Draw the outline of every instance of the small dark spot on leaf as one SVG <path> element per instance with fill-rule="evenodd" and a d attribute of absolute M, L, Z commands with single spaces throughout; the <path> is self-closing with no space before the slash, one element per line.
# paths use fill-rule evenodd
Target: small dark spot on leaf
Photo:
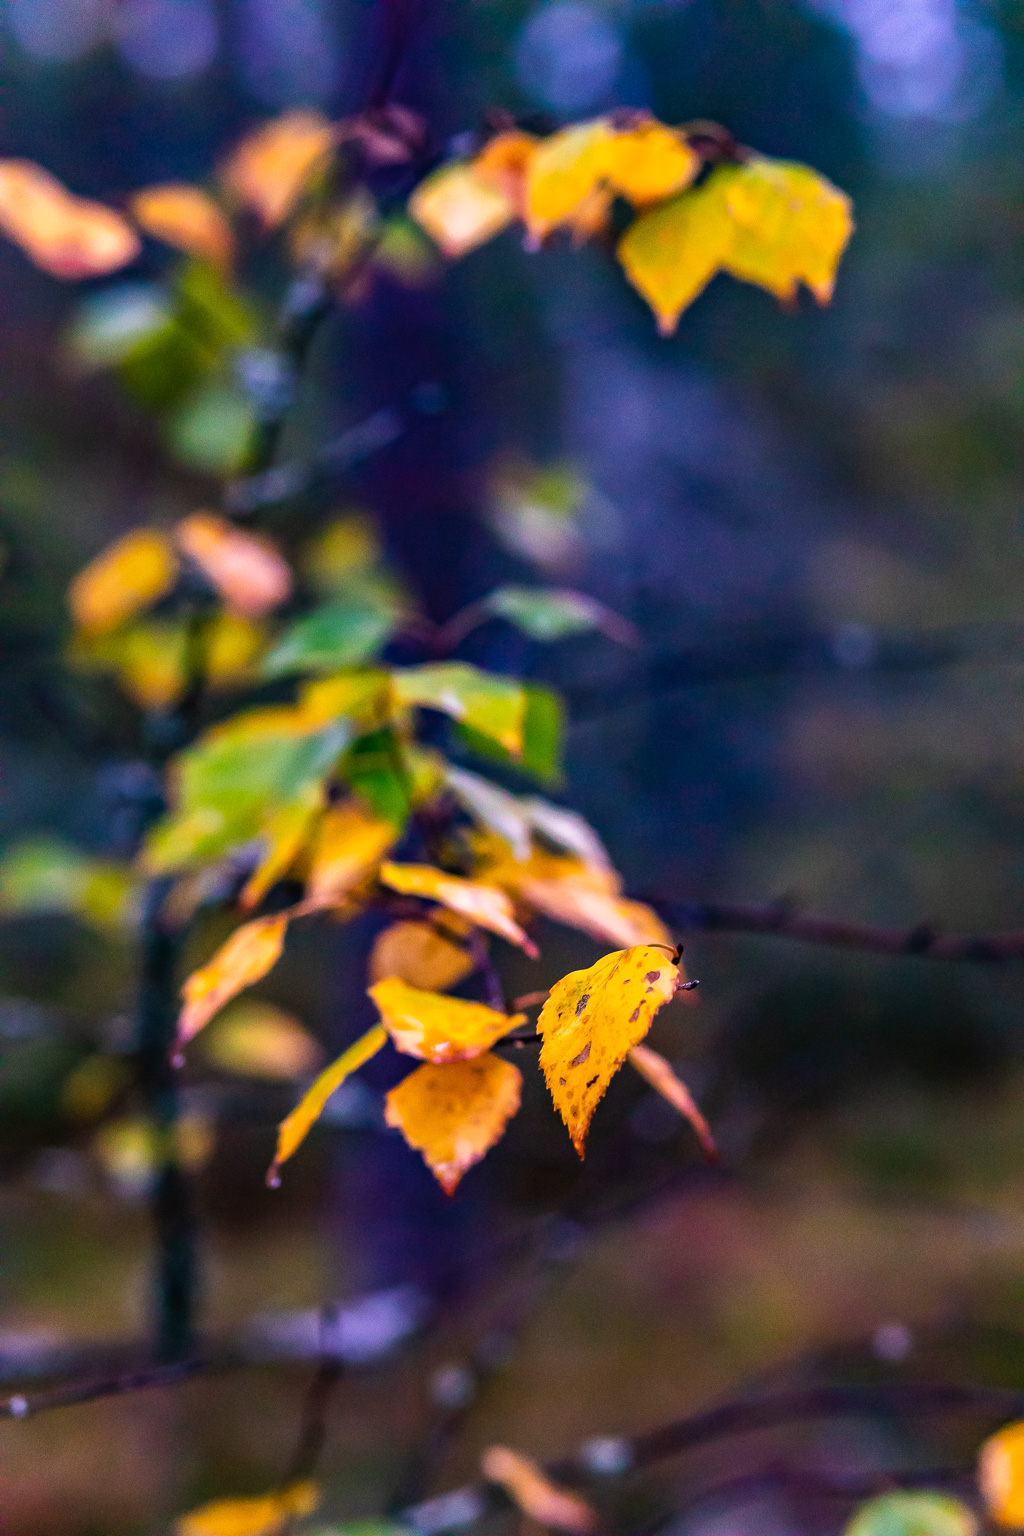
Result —
<path fill-rule="evenodd" d="M 565 1086 L 566 1084 L 566 1079 L 564 1078 L 559 1078 L 559 1082 L 561 1086 Z"/>
<path fill-rule="evenodd" d="M 630 1016 L 629 1021 L 631 1023 L 636 1022 L 640 1014 L 641 1010 L 642 1004 L 638 1004 Z"/>
<path fill-rule="evenodd" d="M 658 980 L 660 976 L 660 970 L 653 970 L 648 972 L 647 972 L 644 979 L 648 982 L 652 983 Z"/>
<path fill-rule="evenodd" d="M 572 1059 L 571 1066 L 575 1067 L 584 1064 L 587 1060 L 590 1054 L 591 1048 L 589 1041 L 583 1048 L 576 1058 Z"/>
<path fill-rule="evenodd" d="M 575 1012 L 577 1018 L 589 1002 L 590 998 L 589 994 L 584 994 L 578 1001 Z"/>

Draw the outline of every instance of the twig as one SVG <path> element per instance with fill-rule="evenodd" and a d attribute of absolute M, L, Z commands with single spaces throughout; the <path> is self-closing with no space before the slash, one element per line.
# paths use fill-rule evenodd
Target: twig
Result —
<path fill-rule="evenodd" d="M 149 1366 L 113 1375 L 68 1382 L 27 1396 L 19 1393 L 0 1400 L 0 1418 L 26 1419 L 44 1411 L 87 1403 L 107 1397 L 116 1396 L 150 1388 L 176 1385 L 199 1375 L 229 1370 L 255 1363 L 241 1358 L 232 1352 L 221 1355 L 206 1355 Z"/>
<path fill-rule="evenodd" d="M 298 1481 L 307 1479 L 315 1472 L 326 1439 L 329 1408 L 336 1388 L 343 1374 L 343 1367 L 340 1360 L 332 1358 L 322 1360 L 309 1385 L 303 1404 L 299 1434 L 294 1451 L 281 1481 L 281 1486 L 285 1488 Z"/>

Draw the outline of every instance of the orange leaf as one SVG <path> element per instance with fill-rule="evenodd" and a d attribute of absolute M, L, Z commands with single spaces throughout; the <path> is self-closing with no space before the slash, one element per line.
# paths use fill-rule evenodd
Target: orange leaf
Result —
<path fill-rule="evenodd" d="M 473 161 L 473 170 L 477 178 L 503 193 L 518 213 L 522 212 L 525 193 L 525 178 L 530 161 L 540 141 L 536 136 L 519 130 L 511 130 L 499 133 L 489 140 Z"/>
<path fill-rule="evenodd" d="M 413 987 L 393 976 L 377 983 L 367 990 L 380 1012 L 382 1022 L 399 1051 L 437 1064 L 470 1059 L 484 1053 L 498 1039 L 526 1021 L 524 1014 L 506 1015 L 481 1004 L 451 997 Z"/>
<path fill-rule="evenodd" d="M 0 159 L 0 229 L 25 252 L 35 264 L 57 278 L 77 279 L 106 274 L 124 266 L 137 256 L 142 246 L 137 234 L 116 211 L 102 204 L 76 197 L 46 171 L 29 161 Z"/>
<path fill-rule="evenodd" d="M 489 240 L 511 223 L 516 213 L 516 207 L 504 190 L 479 176 L 472 165 L 462 162 L 440 167 L 421 182 L 409 200 L 408 209 L 411 217 L 424 229 L 447 256 L 457 259 Z"/>
<path fill-rule="evenodd" d="M 132 196 L 130 208 L 135 220 L 146 233 L 183 252 L 199 257 L 223 269 L 230 269 L 234 259 L 234 238 L 230 225 L 218 204 L 203 190 L 187 183 L 166 183 L 143 189 Z"/>
<path fill-rule="evenodd" d="M 388 1033 L 382 1024 L 376 1024 L 322 1072 L 297 1105 L 279 1126 L 275 1157 L 267 1176 L 267 1182 L 270 1187 L 277 1187 L 279 1167 L 294 1154 L 323 1110 L 329 1098 L 351 1073 L 358 1069 L 387 1043 Z"/>
<path fill-rule="evenodd" d="M 449 875 L 429 865 L 386 862 L 380 867 L 379 878 L 382 883 L 401 893 L 423 897 L 438 902 L 524 949 L 534 959 L 537 955 L 536 947 L 514 920 L 512 904 L 508 896 L 497 888 Z"/>
<path fill-rule="evenodd" d="M 102 552 L 75 577 L 69 589 L 69 604 L 75 623 L 89 635 L 99 635 L 115 629 L 143 609 L 153 604 L 173 586 L 177 573 L 177 563 L 169 540 L 160 532 L 143 529 L 128 533 Z"/>
<path fill-rule="evenodd" d="M 237 929 L 207 964 L 189 977 L 182 990 L 185 1005 L 179 1017 L 177 1035 L 179 1044 L 184 1045 L 235 995 L 267 974 L 281 956 L 290 913 L 286 912 L 246 923 Z"/>
<path fill-rule="evenodd" d="M 180 549 L 197 564 L 228 604 L 249 617 L 259 617 L 276 607 L 290 595 L 292 581 L 290 569 L 277 551 L 267 543 L 237 529 L 225 520 L 212 514 L 197 512 L 176 524 L 175 537 Z"/>
<path fill-rule="evenodd" d="M 1024 1526 L 1024 1422 L 1016 1421 L 1003 1427 L 985 1441 L 980 1450 L 978 1466 L 978 1483 L 988 1514 L 993 1521 L 1001 1526 L 1019 1529 Z"/>
<path fill-rule="evenodd" d="M 690 1122 L 704 1152 L 709 1159 L 717 1160 L 718 1152 L 708 1124 L 687 1087 L 675 1073 L 667 1060 L 658 1053 L 643 1044 L 636 1044 L 629 1052 L 629 1060 L 634 1067 L 657 1092 Z"/>
<path fill-rule="evenodd" d="M 660 201 L 688 186 L 701 168 L 701 159 L 680 134 L 652 120 L 616 133 L 604 152 L 605 174 L 610 186 L 636 206 Z"/>
<path fill-rule="evenodd" d="M 376 869 L 384 855 L 399 835 L 399 829 L 391 822 L 375 815 L 354 796 L 345 803 L 329 809 L 321 821 L 313 848 L 311 867 L 306 889 L 306 900 L 311 906 L 320 907 L 337 903 Z"/>
<path fill-rule="evenodd" d="M 298 202 L 310 181 L 326 161 L 336 141 L 336 130 L 320 113 L 310 110 L 296 109 L 268 122 L 241 141 L 223 166 L 221 176 L 226 189 L 243 204 L 256 212 L 269 229 L 281 224 Z"/>
<path fill-rule="evenodd" d="M 502 1487 L 524 1515 L 544 1527 L 573 1532 L 584 1532 L 592 1529 L 596 1523 L 594 1512 L 582 1498 L 556 1486 L 535 1461 L 505 1446 L 495 1445 L 485 1450 L 481 1458 L 481 1471 L 484 1477 Z"/>
<path fill-rule="evenodd" d="M 217 1500 L 204 1505 L 175 1521 L 175 1536 L 278 1536 L 294 1518 L 312 1514 L 321 1500 L 318 1486 L 311 1482 L 300 1482 L 274 1493 L 252 1498 Z"/>
<path fill-rule="evenodd" d="M 584 932 L 602 942 L 612 942 L 627 947 L 645 944 L 673 945 L 670 933 L 656 913 L 646 905 L 598 888 L 583 870 L 578 874 L 551 879 L 537 878 L 525 870 L 517 884 L 517 894 L 537 911 L 556 921 Z"/>
<path fill-rule="evenodd" d="M 680 970 L 659 947 L 641 945 L 608 954 L 590 968 L 570 973 L 554 986 L 537 1022 L 543 1041 L 539 1060 L 554 1102 L 581 1157 L 589 1124 L 597 1105 L 631 1048 L 642 1040 L 659 1008 L 674 995 L 680 980 Z"/>
<path fill-rule="evenodd" d="M 464 1173 L 500 1139 L 510 1118 L 519 1110 L 521 1095 L 521 1074 L 515 1066 L 488 1052 L 470 1060 L 420 1066 L 388 1093 L 385 1103 L 386 1123 L 399 1129 L 409 1145 L 420 1152 L 446 1193 L 452 1195 Z"/>
<path fill-rule="evenodd" d="M 394 977 L 422 990 L 443 992 L 467 976 L 474 968 L 473 959 L 466 950 L 453 942 L 428 923 L 403 920 L 392 925 L 377 935 L 369 961 L 369 973 L 372 983 Z"/>

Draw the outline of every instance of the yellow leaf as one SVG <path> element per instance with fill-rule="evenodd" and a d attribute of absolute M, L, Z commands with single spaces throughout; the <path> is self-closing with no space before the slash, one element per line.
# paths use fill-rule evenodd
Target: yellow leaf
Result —
<path fill-rule="evenodd" d="M 179 1017 L 177 1035 L 179 1044 L 184 1045 L 235 995 L 267 974 L 277 962 L 283 950 L 290 913 L 253 920 L 239 927 L 205 966 L 192 974 L 181 989 L 185 1005 Z"/>
<path fill-rule="evenodd" d="M 600 941 L 617 943 L 625 947 L 647 944 L 672 945 L 671 934 L 657 915 L 648 905 L 595 889 L 585 880 L 571 876 L 558 880 L 541 880 L 526 874 L 519 883 L 519 895 L 535 910 L 556 921 L 586 933 Z"/>
<path fill-rule="evenodd" d="M 508 678 L 485 672 L 467 663 L 446 662 L 402 669 L 392 672 L 392 684 L 396 700 L 401 704 L 428 707 L 447 714 L 475 730 L 494 739 L 511 754 L 518 756 L 522 754 L 526 696 L 522 685 Z"/>
<path fill-rule="evenodd" d="M 725 187 L 727 205 L 736 225 L 733 246 L 722 264 L 737 278 L 762 286 L 783 300 L 794 298 L 799 281 L 807 284 L 821 305 L 832 297 L 837 265 L 854 228 L 850 200 L 824 177 L 802 165 L 754 157 L 742 165 L 722 167 L 715 174 Z"/>
<path fill-rule="evenodd" d="M 31 162 L 19 160 L 0 160 L 0 229 L 25 252 L 36 265 L 57 278 L 78 279 L 114 272 L 136 258 L 142 246 L 136 233 L 116 211 L 104 205 L 76 197 L 45 170 Z"/>
<path fill-rule="evenodd" d="M 336 141 L 336 130 L 322 115 L 313 110 L 295 109 L 269 122 L 242 140 L 222 167 L 221 176 L 226 189 L 244 205 L 254 210 L 268 228 L 276 227 L 289 215 L 312 179 L 325 163 Z"/>
<path fill-rule="evenodd" d="M 279 1126 L 275 1157 L 267 1176 L 267 1184 L 276 1188 L 279 1167 L 294 1154 L 323 1110 L 329 1098 L 348 1077 L 374 1055 L 387 1043 L 388 1033 L 382 1024 L 376 1024 L 322 1072 L 297 1105 Z"/>
<path fill-rule="evenodd" d="M 984 1442 L 979 1453 L 978 1470 L 978 1483 L 986 1509 L 991 1519 L 1000 1526 L 1020 1529 L 1024 1524 L 1024 1421 L 1016 1421 L 1003 1427 Z"/>
<path fill-rule="evenodd" d="M 164 595 L 176 581 L 177 563 L 168 538 L 154 530 L 137 530 L 127 534 L 103 551 L 76 576 L 69 589 L 69 604 L 75 623 L 88 635 L 99 635 L 113 630 Z"/>
<path fill-rule="evenodd" d="M 643 1044 L 636 1044 L 629 1052 L 629 1061 L 645 1080 L 690 1123 L 706 1156 L 717 1161 L 718 1152 L 708 1124 L 687 1087 L 676 1074 L 667 1060 L 658 1053 Z"/>
<path fill-rule="evenodd" d="M 318 1043 L 293 1016 L 267 1002 L 247 1000 L 228 1008 L 203 1035 L 202 1052 L 204 1059 L 222 1071 L 262 1080 L 287 1082 L 308 1077 L 322 1065 L 323 1053 Z"/>
<path fill-rule="evenodd" d="M 512 222 L 516 212 L 513 202 L 500 188 L 480 178 L 471 164 L 459 162 L 441 167 L 422 181 L 410 199 L 408 206 L 411 217 L 424 229 L 447 256 L 456 259 L 488 241 Z"/>
<path fill-rule="evenodd" d="M 323 783 L 314 782 L 304 785 L 297 798 L 271 810 L 263 836 L 265 853 L 239 896 L 239 905 L 247 911 L 257 907 L 272 886 L 286 875 L 308 842 L 314 823 L 323 806 Z"/>
<path fill-rule="evenodd" d="M 432 992 L 445 992 L 474 970 L 474 961 L 469 953 L 427 922 L 401 921 L 382 931 L 376 938 L 369 961 L 369 976 L 373 983 L 390 978 L 397 978 L 413 987 Z"/>
<path fill-rule="evenodd" d="M 188 635 L 184 624 L 152 621 L 137 624 L 117 639 L 116 668 L 121 686 L 142 708 L 154 710 L 171 708 L 184 693 L 188 684 Z"/>
<path fill-rule="evenodd" d="M 379 1008 L 382 1023 L 399 1051 L 439 1064 L 471 1059 L 483 1053 L 499 1038 L 525 1022 L 525 1014 L 506 1015 L 483 1005 L 415 988 L 396 978 L 387 978 L 368 988 L 368 994 Z"/>
<path fill-rule="evenodd" d="M 660 201 L 685 188 L 693 181 L 702 164 L 700 157 L 678 133 L 653 120 L 616 133 L 605 151 L 605 174 L 610 186 L 636 206 Z"/>
<path fill-rule="evenodd" d="M 481 1471 L 484 1477 L 502 1487 L 526 1517 L 544 1527 L 572 1532 L 585 1532 L 596 1526 L 596 1518 L 590 1506 L 580 1497 L 556 1486 L 538 1464 L 529 1458 L 505 1446 L 495 1445 L 486 1449 L 481 1458 Z"/>
<path fill-rule="evenodd" d="M 318 1486 L 311 1482 L 299 1482 L 277 1492 L 252 1498 L 218 1500 L 208 1503 L 181 1517 L 175 1522 L 175 1536 L 275 1536 L 289 1525 L 293 1518 L 310 1515 L 321 1501 Z"/>
<path fill-rule="evenodd" d="M 642 1040 L 659 1008 L 673 996 L 681 979 L 679 969 L 661 948 L 643 945 L 610 953 L 590 968 L 570 973 L 553 987 L 537 1023 L 543 1039 L 539 1061 L 555 1104 L 581 1157 L 588 1128 L 595 1108 L 632 1047 Z"/>
<path fill-rule="evenodd" d="M 352 720 L 361 733 L 377 730 L 387 723 L 391 710 L 391 693 L 389 676 L 386 672 L 369 669 L 360 669 L 306 684 L 300 692 L 299 700 L 302 717 L 311 727 L 344 718 Z"/>
<path fill-rule="evenodd" d="M 135 220 L 146 233 L 183 252 L 199 257 L 222 269 L 230 269 L 234 259 L 234 237 L 225 215 L 215 201 L 198 187 L 185 183 L 167 183 L 144 188 L 132 197 L 130 207 Z"/>
<path fill-rule="evenodd" d="M 604 232 L 608 228 L 614 199 L 612 191 L 607 186 L 599 185 L 590 192 L 566 220 L 571 233 L 573 247 L 578 249 L 589 240 Z"/>
<path fill-rule="evenodd" d="M 535 150 L 527 166 L 524 216 L 529 233 L 534 240 L 539 240 L 560 224 L 567 222 L 605 177 L 607 166 L 607 153 L 615 135 L 604 118 L 593 121 L 565 128 L 544 139 Z"/>
<path fill-rule="evenodd" d="M 430 865 L 393 863 L 389 861 L 380 866 L 379 878 L 382 883 L 403 894 L 413 895 L 436 901 L 523 949 L 535 959 L 537 953 L 536 948 L 514 919 L 512 903 L 505 893 L 497 888 L 446 874 Z"/>
<path fill-rule="evenodd" d="M 488 1052 L 470 1060 L 420 1066 L 388 1093 L 385 1103 L 386 1123 L 399 1129 L 409 1145 L 421 1153 L 445 1192 L 451 1196 L 465 1172 L 500 1139 L 510 1118 L 520 1109 L 521 1075 L 515 1066 Z"/>
<path fill-rule="evenodd" d="M 271 545 L 234 527 L 224 519 L 208 513 L 196 512 L 175 526 L 175 538 L 181 551 L 195 562 L 228 604 L 249 618 L 258 618 L 280 604 L 291 593 L 292 579 L 288 565 Z"/>
<path fill-rule="evenodd" d="M 731 253 L 736 227 L 729 207 L 720 169 L 712 174 L 702 186 L 640 215 L 620 239 L 617 255 L 630 281 L 650 305 L 657 318 L 660 334 L 672 334 L 682 312 L 699 294 Z"/>
<path fill-rule="evenodd" d="M 207 627 L 204 638 L 204 666 L 207 680 L 211 687 L 230 686 L 250 680 L 253 670 L 253 664 L 266 646 L 266 632 L 260 625 L 231 610 L 223 610 L 215 615 Z"/>
<path fill-rule="evenodd" d="M 391 822 L 375 815 L 358 798 L 354 797 L 343 804 L 330 808 L 321 821 L 313 847 L 311 867 L 306 889 L 306 900 L 311 906 L 322 907 L 338 902 L 371 874 L 399 835 L 399 829 Z"/>

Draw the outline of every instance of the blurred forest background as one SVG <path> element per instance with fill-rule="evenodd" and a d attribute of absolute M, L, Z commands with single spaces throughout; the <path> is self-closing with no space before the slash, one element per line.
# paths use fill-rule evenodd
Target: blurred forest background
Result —
<path fill-rule="evenodd" d="M 551 581 L 589 591 L 640 627 L 639 651 L 587 636 L 542 649 L 495 621 L 466 642 L 467 658 L 555 683 L 569 700 L 566 800 L 591 819 L 638 897 L 795 903 L 833 917 L 984 933 L 1024 926 L 1024 624 L 1019 607 L 1024 567 L 1024 6 L 1013 0 L 417 0 L 393 98 L 425 115 L 439 150 L 497 106 L 558 121 L 619 106 L 648 107 L 666 122 L 712 117 L 761 152 L 814 164 L 854 198 L 858 226 L 830 309 L 784 313 L 763 292 L 718 278 L 668 342 L 600 251 L 525 253 L 509 233 L 447 270 L 427 259 L 340 309 L 319 337 L 284 451 L 296 453 L 383 418 L 380 444 L 324 484 L 320 512 L 366 510 L 395 573 L 439 621 L 504 580 Z M 826 1380 L 897 1374 L 1019 1384 L 1024 1357 L 1024 1103 L 1019 968 L 847 954 L 771 939 L 694 933 L 686 944 L 702 1007 L 665 1015 L 654 1041 L 678 1064 L 715 1125 L 723 1168 L 700 1167 L 688 1132 L 640 1081 L 618 1081 L 599 1112 L 584 1169 L 541 1095 L 450 1204 L 380 1119 L 372 1090 L 347 1097 L 276 1196 L 261 1185 L 288 1082 L 240 1094 L 229 1072 L 196 1072 L 185 1093 L 196 1142 L 204 1329 L 303 1339 L 325 1301 L 384 1295 L 411 1316 L 458 1293 L 493 1237 L 547 1220 L 560 1261 L 518 1344 L 435 1472 L 438 1489 L 468 1474 L 493 1437 L 550 1457 L 596 1434 L 636 1433 L 753 1379 Z M 169 459 L 149 418 L 104 377 L 75 375 L 62 346 L 77 297 L 0 245 L 0 753 L 2 841 L 122 857 L 141 774 L 138 714 L 68 670 L 65 590 L 75 570 L 124 529 L 212 504 L 212 481 Z M 244 127 L 292 105 L 355 111 L 388 41 L 369 0 L 0 0 L 0 153 L 40 161 L 77 192 L 114 202 L 148 182 L 201 179 Z M 133 945 L 65 915 L 11 915 L 0 927 L 0 1374 L 12 1383 L 55 1372 L 76 1346 L 145 1336 L 150 1284 L 144 1166 L 90 1124 L 81 1062 L 124 1039 L 133 995 Z M 284 1365 L 7 1423 L 0 1434 L 0 1526 L 17 1536 L 160 1531 L 174 1513 L 218 1492 L 258 1492 L 282 1472 L 308 1368 Z M 425 1342 L 343 1383 L 330 1428 L 325 1519 L 373 1514 L 393 1485 L 433 1403 L 458 1400 L 471 1302 Z M 259 990 L 333 1052 L 366 1025 L 355 938 L 325 926 Z M 862 1420 L 804 1429 L 801 1446 L 822 1465 L 876 1469 L 898 1454 L 935 1461 L 935 1442 Z M 677 1521 L 678 1533 L 806 1530 L 779 1493 L 748 1491 Z M 552 927 L 543 968 L 510 967 L 510 995 L 591 962 L 599 948 Z M 666 1192 L 623 1225 L 631 1192 L 655 1180 Z"/>

